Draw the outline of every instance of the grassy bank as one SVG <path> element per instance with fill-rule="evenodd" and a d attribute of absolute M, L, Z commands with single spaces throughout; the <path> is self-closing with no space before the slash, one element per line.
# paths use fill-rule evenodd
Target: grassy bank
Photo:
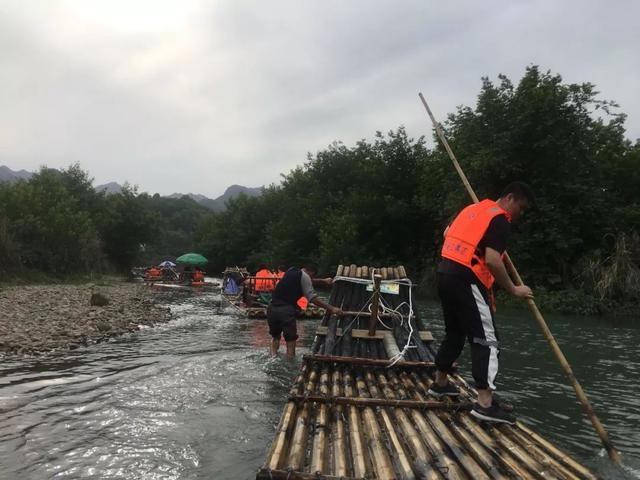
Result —
<path fill-rule="evenodd" d="M 640 303 L 632 300 L 623 302 L 607 299 L 602 299 L 598 296 L 581 289 L 548 290 L 543 287 L 535 287 L 534 291 L 536 304 L 542 312 L 578 315 L 601 316 L 635 316 L 640 309 Z M 418 289 L 418 293 L 422 298 L 437 299 L 436 281 L 435 274 L 430 270 L 422 276 Z M 507 294 L 501 290 L 497 291 L 497 304 L 499 308 L 528 310 L 527 303 Z"/>
<path fill-rule="evenodd" d="M 640 304 L 631 301 L 627 302 L 619 302 L 600 298 L 582 290 L 574 289 L 550 291 L 541 287 L 534 289 L 536 304 L 542 312 L 578 315 L 601 316 L 635 316 L 640 308 Z M 527 310 L 527 303 L 507 294 L 500 290 L 497 294 L 497 302 L 500 307 Z"/>

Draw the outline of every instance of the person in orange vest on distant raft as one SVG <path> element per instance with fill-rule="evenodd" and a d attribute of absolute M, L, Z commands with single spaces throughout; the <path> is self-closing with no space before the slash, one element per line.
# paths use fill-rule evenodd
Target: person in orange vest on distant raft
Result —
<path fill-rule="evenodd" d="M 342 315 L 342 311 L 337 307 L 331 305 L 321 299 L 313 288 L 313 283 L 322 283 L 329 286 L 332 282 L 332 278 L 314 279 L 316 268 L 310 264 L 301 269 L 294 267 L 288 269 L 283 277 L 278 283 L 273 293 L 271 302 L 267 309 L 267 320 L 272 341 L 270 347 L 271 356 L 277 356 L 281 336 L 284 336 L 286 344 L 286 352 L 287 358 L 294 358 L 296 341 L 298 337 L 296 320 L 297 304 L 298 299 L 303 296 L 311 303 L 325 309 L 333 315 Z"/>
<path fill-rule="evenodd" d="M 147 278 L 151 279 L 152 278 L 154 279 L 163 277 L 162 276 L 162 271 L 158 268 L 154 266 L 147 271 Z"/>
<path fill-rule="evenodd" d="M 472 365 L 472 373 L 478 392 L 478 400 L 470 413 L 477 418 L 486 421 L 514 424 L 516 420 L 514 415 L 502 409 L 493 398 L 494 383 L 498 370 L 499 340 L 494 321 L 494 308 L 492 288 L 494 281 L 513 296 L 528 299 L 533 297 L 533 291 L 526 285 L 515 286 L 506 270 L 502 257 L 506 248 L 512 224 L 535 199 L 529 186 L 522 182 L 513 182 L 506 187 L 497 201 L 487 199 L 463 209 L 444 232 L 444 240 L 437 277 L 438 291 L 442 306 L 446 333 L 435 359 L 437 369 L 436 378 L 428 393 L 438 397 L 459 395 L 459 389 L 448 381 L 448 374 L 452 373 L 452 366 L 462 352 L 466 338 L 470 342 Z"/>
<path fill-rule="evenodd" d="M 204 281 L 204 272 L 197 267 L 195 267 L 195 270 L 192 275 L 192 283 L 203 283 Z"/>
<path fill-rule="evenodd" d="M 255 292 L 270 292 L 274 289 L 275 283 L 274 277 L 275 277 L 274 273 L 269 270 L 266 264 L 260 264 L 259 269 L 255 275 Z"/>

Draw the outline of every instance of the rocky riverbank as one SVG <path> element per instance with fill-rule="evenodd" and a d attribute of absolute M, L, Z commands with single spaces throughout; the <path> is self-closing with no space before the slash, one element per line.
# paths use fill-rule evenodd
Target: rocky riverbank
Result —
<path fill-rule="evenodd" d="M 90 284 L 82 285 L 57 285 L 12 287 L 0 289 L 0 351 L 6 354 L 31 355 L 43 353 L 54 350 L 67 350 L 102 341 L 117 335 L 138 330 L 142 324 L 148 326 L 169 321 L 170 311 L 153 303 L 148 286 L 115 281 L 112 285 L 98 286 Z M 100 296 L 106 298 L 107 304 L 99 307 L 90 303 L 100 304 Z"/>

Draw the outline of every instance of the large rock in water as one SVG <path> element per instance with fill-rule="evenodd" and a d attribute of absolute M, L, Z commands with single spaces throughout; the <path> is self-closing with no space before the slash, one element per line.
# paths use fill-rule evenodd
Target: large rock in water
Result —
<path fill-rule="evenodd" d="M 93 306 L 106 306 L 109 302 L 109 298 L 104 295 L 100 293 L 92 293 L 90 301 L 90 305 Z"/>

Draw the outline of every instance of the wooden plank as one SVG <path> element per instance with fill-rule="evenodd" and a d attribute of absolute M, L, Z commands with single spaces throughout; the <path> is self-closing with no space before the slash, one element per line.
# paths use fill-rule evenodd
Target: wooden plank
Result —
<path fill-rule="evenodd" d="M 360 338 L 378 340 L 383 340 L 385 336 L 389 335 L 392 333 L 388 331 L 376 331 L 375 336 L 370 337 L 368 334 L 368 330 L 360 329 L 352 329 L 351 332 L 353 338 Z M 434 341 L 431 331 L 419 331 L 420 339 L 426 342 Z M 321 336 L 327 336 L 327 326 L 319 326 L 316 331 L 316 335 Z M 342 336 L 342 329 L 338 328 L 335 336 Z"/>
<path fill-rule="evenodd" d="M 327 362 L 332 363 L 343 363 L 357 365 L 363 365 L 385 367 L 390 367 L 390 363 L 388 359 L 375 359 L 355 357 L 332 356 L 326 355 L 303 355 L 303 361 Z M 435 362 L 415 361 L 401 361 L 403 362 L 398 362 L 390 368 L 409 367 L 423 367 L 421 368 L 435 367 Z"/>
<path fill-rule="evenodd" d="M 351 329 L 352 338 L 361 338 L 373 340 L 382 340 L 386 332 L 377 332 L 375 336 L 371 337 L 368 334 L 368 330 L 360 329 Z M 319 326 L 316 331 L 316 335 L 321 336 L 327 336 L 328 326 Z M 336 332 L 336 336 L 342 336 L 342 329 L 338 328 Z"/>
<path fill-rule="evenodd" d="M 378 331 L 371 337 L 368 330 L 360 329 L 354 329 L 350 332 L 352 332 L 352 338 L 360 338 L 372 340 L 381 340 L 389 333 L 382 331 Z"/>
<path fill-rule="evenodd" d="M 431 332 L 429 331 L 420 331 L 419 333 L 420 339 L 426 342 L 430 342 L 434 340 L 434 338 Z"/>

